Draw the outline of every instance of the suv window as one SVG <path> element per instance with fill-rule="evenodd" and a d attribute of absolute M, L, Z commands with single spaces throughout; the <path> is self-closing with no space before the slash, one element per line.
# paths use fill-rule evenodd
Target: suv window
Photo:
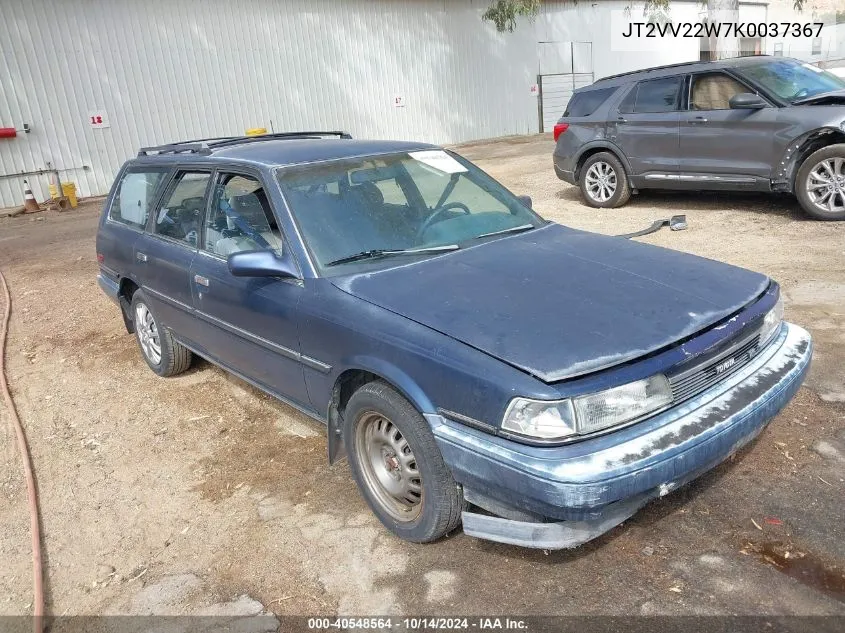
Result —
<path fill-rule="evenodd" d="M 690 92 L 690 110 L 723 110 L 730 109 L 729 100 L 737 94 L 749 92 L 747 88 L 735 79 L 723 73 L 706 73 L 692 76 L 692 84 Z"/>
<path fill-rule="evenodd" d="M 203 172 L 178 172 L 172 182 L 165 197 L 162 205 L 158 211 L 153 228 L 154 233 L 187 243 L 192 246 L 196 246 L 202 212 L 205 207 L 206 193 L 211 174 Z"/>
<path fill-rule="evenodd" d="M 235 252 L 259 250 L 272 250 L 281 255 L 283 241 L 265 191 L 259 180 L 250 176 L 228 173 L 220 173 L 215 184 L 211 203 L 206 220 L 203 250 L 225 257 Z"/>
<path fill-rule="evenodd" d="M 623 101 L 619 110 L 623 112 L 646 113 L 653 113 L 668 112 L 677 110 L 682 79 L 679 75 L 640 82 Z M 628 109 L 622 108 L 628 105 Z"/>
<path fill-rule="evenodd" d="M 576 94 L 571 98 L 563 115 L 565 117 L 580 117 L 592 115 L 598 107 L 604 103 L 617 88 L 607 88 L 587 91 Z"/>
<path fill-rule="evenodd" d="M 121 223 L 143 229 L 146 225 L 150 210 L 155 201 L 155 194 L 166 173 L 165 169 L 151 170 L 139 171 L 134 170 L 126 172 L 119 186 L 111 207 L 109 211 L 109 219 Z"/>

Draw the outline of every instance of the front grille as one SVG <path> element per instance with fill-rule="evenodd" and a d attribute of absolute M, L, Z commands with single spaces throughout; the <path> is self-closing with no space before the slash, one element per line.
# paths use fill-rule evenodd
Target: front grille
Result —
<path fill-rule="evenodd" d="M 673 404 L 677 404 L 696 395 L 739 370 L 753 359 L 759 351 L 760 334 L 758 333 L 751 337 L 739 341 L 729 349 L 697 366 L 682 372 L 674 376 L 669 376 L 669 381 L 673 397 Z"/>

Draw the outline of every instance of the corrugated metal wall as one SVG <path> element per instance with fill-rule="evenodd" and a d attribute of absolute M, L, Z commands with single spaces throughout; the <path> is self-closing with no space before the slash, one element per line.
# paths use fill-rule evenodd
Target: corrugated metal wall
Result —
<path fill-rule="evenodd" d="M 0 126 L 32 126 L 32 133 L 0 141 L 0 175 L 44 168 L 49 163 L 62 170 L 62 179 L 76 182 L 81 196 L 106 193 L 120 164 L 141 146 L 196 137 L 241 133 L 252 126 L 281 130 L 343 128 L 360 137 L 399 138 L 445 143 L 538 131 L 537 104 L 528 87 L 536 81 L 537 58 L 535 30 L 529 23 L 513 34 L 500 34 L 479 18 L 488 0 L 3 0 L 0 23 Z M 0 207 L 22 203 L 20 177 L 0 179 Z M 94 130 L 88 119 L 91 111 L 104 111 L 111 127 Z M 29 178 L 38 199 L 47 198 L 48 176 Z M 405 108 L 393 107 L 395 96 L 404 96 Z"/>

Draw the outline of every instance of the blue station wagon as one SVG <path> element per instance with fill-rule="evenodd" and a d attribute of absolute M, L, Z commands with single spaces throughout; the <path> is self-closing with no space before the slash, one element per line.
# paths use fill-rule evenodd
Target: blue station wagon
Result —
<path fill-rule="evenodd" d="M 345 133 L 309 132 L 200 140 L 143 149 L 123 166 L 106 202 L 97 237 L 100 287 L 118 304 L 128 332 L 135 334 L 145 362 L 161 377 L 187 370 L 195 353 L 327 425 L 329 462 L 346 457 L 362 496 L 383 524 L 401 538 L 416 542 L 434 541 L 461 525 L 468 535 L 531 547 L 576 547 L 621 523 L 652 498 L 666 494 L 723 461 L 755 437 L 799 389 L 812 357 L 809 333 L 784 321 L 778 284 L 762 274 L 668 249 L 572 229 L 544 220 L 532 211 L 529 197 L 517 197 L 460 155 L 431 145 L 408 142 L 353 140 Z"/>

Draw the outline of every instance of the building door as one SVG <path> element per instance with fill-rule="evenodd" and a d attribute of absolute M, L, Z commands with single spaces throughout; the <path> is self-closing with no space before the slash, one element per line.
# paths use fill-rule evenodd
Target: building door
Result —
<path fill-rule="evenodd" d="M 591 42 L 539 42 L 538 46 L 539 56 L 539 68 L 538 83 L 540 94 L 540 111 L 539 116 L 540 132 L 550 132 L 554 125 L 563 114 L 574 90 L 591 84 L 594 80 Z"/>

